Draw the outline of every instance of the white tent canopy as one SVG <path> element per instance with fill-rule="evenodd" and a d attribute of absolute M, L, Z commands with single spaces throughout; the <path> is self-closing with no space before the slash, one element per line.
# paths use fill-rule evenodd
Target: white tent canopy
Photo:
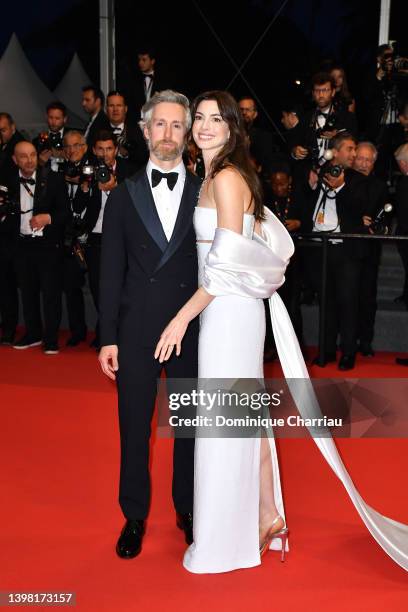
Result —
<path fill-rule="evenodd" d="M 81 104 L 81 88 L 93 82 L 92 81 L 86 72 L 77 54 L 75 53 L 65 75 L 60 82 L 54 92 L 54 97 L 62 102 L 84 120 L 89 119 L 83 110 Z"/>
<path fill-rule="evenodd" d="M 45 114 L 45 109 L 48 103 L 55 100 L 55 96 L 40 79 L 29 62 L 15 34 L 13 34 L 9 42 L 8 46 L 0 60 L 0 112 L 7 112 L 11 114 L 16 123 L 18 129 L 22 131 L 29 137 L 33 137 L 44 128 L 46 123 Z M 83 127 L 84 121 L 68 110 L 68 124 L 76 127 Z"/>

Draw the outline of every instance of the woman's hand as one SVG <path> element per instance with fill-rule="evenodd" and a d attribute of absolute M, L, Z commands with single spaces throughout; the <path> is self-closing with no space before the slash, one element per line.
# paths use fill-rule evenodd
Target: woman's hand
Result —
<path fill-rule="evenodd" d="M 174 318 L 172 319 L 163 332 L 157 345 L 155 350 L 154 357 L 156 360 L 158 357 L 160 364 L 169 359 L 173 351 L 174 347 L 176 347 L 176 355 L 179 356 L 181 352 L 181 342 L 185 334 L 189 322 L 179 314 Z"/>

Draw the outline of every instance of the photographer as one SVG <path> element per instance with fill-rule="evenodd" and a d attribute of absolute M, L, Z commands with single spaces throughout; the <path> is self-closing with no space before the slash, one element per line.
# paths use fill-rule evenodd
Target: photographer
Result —
<path fill-rule="evenodd" d="M 148 158 L 148 151 L 140 128 L 137 123 L 132 124 L 128 121 L 127 114 L 128 109 L 123 94 L 117 91 L 112 91 L 107 94 L 106 110 L 108 119 L 110 123 L 110 127 L 118 142 L 118 156 L 128 160 L 133 166 L 135 171 L 145 164 Z"/>
<path fill-rule="evenodd" d="M 84 256 L 85 228 L 84 218 L 90 197 L 90 191 L 84 192 L 79 186 L 83 173 L 83 168 L 88 163 L 87 156 L 87 146 L 84 136 L 78 131 L 71 130 L 64 136 L 63 147 L 66 162 L 64 166 L 64 177 L 70 205 L 70 219 L 65 228 L 64 243 L 64 263 L 63 290 L 65 294 L 69 325 L 71 335 L 66 342 L 67 346 L 74 347 L 86 339 L 86 329 L 83 289 L 85 281 L 85 260 Z"/>
<path fill-rule="evenodd" d="M 90 152 L 95 142 L 95 135 L 101 130 L 106 130 L 110 128 L 109 121 L 103 109 L 104 105 L 104 94 L 100 88 L 92 85 L 87 85 L 82 88 L 82 101 L 81 103 L 84 110 L 89 116 L 89 120 L 85 130 L 84 136 Z"/>
<path fill-rule="evenodd" d="M 47 106 L 46 111 L 48 130 L 42 132 L 32 141 L 37 151 L 39 166 L 45 166 L 49 168 L 54 172 L 59 172 L 64 160 L 63 151 L 63 137 L 67 130 L 66 126 L 67 116 L 67 111 L 65 105 L 60 102 L 56 101 L 51 103 Z"/>
<path fill-rule="evenodd" d="M 16 268 L 21 293 L 26 331 L 23 337 L 13 345 L 17 349 L 24 349 L 44 343 L 44 353 L 49 354 L 58 354 L 58 331 L 61 317 L 62 269 L 62 249 L 64 226 L 68 219 L 68 198 L 62 176 L 52 172 L 47 168 L 39 168 L 36 150 L 32 144 L 22 140 L 16 145 L 13 158 L 17 168 L 10 176 L 7 187 L 15 204 L 15 213 L 10 215 L 10 224 L 16 240 Z M 40 297 L 41 293 L 43 298 L 44 327 L 41 318 Z"/>
<path fill-rule="evenodd" d="M 357 134 L 357 127 L 355 115 L 344 109 L 335 109 L 334 100 L 336 92 L 335 82 L 329 74 L 323 72 L 315 75 L 312 80 L 312 94 L 315 107 L 304 115 L 296 126 L 287 133 L 287 139 L 292 157 L 297 163 L 295 167 L 297 181 L 306 181 L 311 168 L 324 164 L 324 153 L 327 149 L 330 140 L 343 131 L 347 132 L 353 135 Z"/>
<path fill-rule="evenodd" d="M 88 235 L 85 252 L 90 288 L 96 310 L 98 311 L 99 297 L 99 281 L 100 255 L 103 219 L 106 202 L 111 191 L 131 173 L 126 159 L 117 158 L 118 148 L 116 137 L 109 131 L 101 131 L 96 136 L 93 152 L 98 161 L 95 165 L 91 183 L 82 183 L 81 188 L 85 193 L 91 189 L 90 200 L 84 218 L 85 231 Z M 99 349 L 99 327 L 97 323 L 95 339 L 91 345 Z"/>
<path fill-rule="evenodd" d="M 377 307 L 377 282 L 382 246 L 379 240 L 372 240 L 367 243 L 367 256 L 363 259 L 359 289 L 359 319 L 358 332 L 360 353 L 364 356 L 375 356 L 371 345 L 374 335 L 375 318 Z M 364 224 L 370 233 L 387 233 L 388 229 L 386 224 L 387 220 L 383 210 L 389 200 L 389 196 L 386 184 L 375 176 L 373 172 L 377 154 L 376 146 L 369 142 L 360 142 L 357 147 L 353 168 L 358 172 L 367 177 L 368 207 L 363 217 Z"/>
<path fill-rule="evenodd" d="M 326 233 L 334 236 L 328 243 L 327 302 L 327 313 L 325 335 L 325 363 L 336 360 L 336 349 L 338 330 L 340 334 L 342 354 L 338 366 L 340 370 L 348 370 L 354 368 L 357 340 L 358 303 L 361 262 L 366 254 L 366 249 L 363 241 L 334 239 L 337 232 L 352 233 L 366 233 L 367 230 L 363 224 L 363 216 L 368 209 L 367 179 L 352 169 L 356 155 L 356 140 L 350 133 L 342 132 L 331 141 L 330 146 L 334 158 L 322 166 L 318 172 L 311 171 L 309 181 L 310 189 L 306 195 L 303 210 L 302 230 L 306 232 Z M 318 294 L 321 302 L 321 247 L 317 246 L 305 249 L 305 261 L 309 278 Z"/>
<path fill-rule="evenodd" d="M 15 122 L 10 114 L 2 111 L 0 114 L 0 182 L 6 179 L 15 166 L 12 157 L 14 152 L 14 148 L 17 143 L 24 139 L 21 133 L 16 128 Z"/>
<path fill-rule="evenodd" d="M 406 73 L 404 69 L 404 60 L 400 61 L 396 60 L 393 48 L 389 45 L 380 45 L 377 50 L 376 67 L 366 81 L 364 89 L 365 119 L 365 133 L 370 141 L 376 144 L 378 151 L 378 157 L 376 163 L 376 172 L 379 177 L 387 181 L 391 181 L 393 144 L 395 135 L 396 126 L 398 122 L 400 100 L 403 96 L 403 91 L 406 87 Z"/>

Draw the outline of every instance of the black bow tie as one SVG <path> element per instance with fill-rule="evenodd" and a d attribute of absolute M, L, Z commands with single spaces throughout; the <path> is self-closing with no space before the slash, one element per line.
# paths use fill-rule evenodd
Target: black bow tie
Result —
<path fill-rule="evenodd" d="M 35 185 L 35 180 L 32 178 L 30 178 L 20 177 L 20 183 L 24 184 Z"/>
<path fill-rule="evenodd" d="M 328 117 L 329 113 L 330 112 L 325 112 L 319 111 L 318 114 L 318 116 L 322 116 L 326 118 Z"/>
<path fill-rule="evenodd" d="M 146 74 L 145 73 L 144 78 L 148 78 L 152 80 L 154 77 L 154 75 L 152 74 Z"/>
<path fill-rule="evenodd" d="M 157 186 L 163 178 L 167 180 L 168 189 L 172 190 L 176 184 L 178 179 L 178 172 L 163 173 L 156 169 L 152 169 L 151 177 L 152 181 L 152 186 L 153 188 Z"/>

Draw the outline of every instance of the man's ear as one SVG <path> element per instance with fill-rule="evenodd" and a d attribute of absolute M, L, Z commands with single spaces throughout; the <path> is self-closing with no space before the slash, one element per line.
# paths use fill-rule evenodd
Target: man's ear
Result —
<path fill-rule="evenodd" d="M 258 111 L 256 110 L 254 114 L 254 119 L 256 119 L 258 115 Z"/>
<path fill-rule="evenodd" d="M 149 133 L 147 125 L 146 124 L 143 128 L 143 134 L 146 141 L 148 141 L 150 140 L 149 135 Z"/>

